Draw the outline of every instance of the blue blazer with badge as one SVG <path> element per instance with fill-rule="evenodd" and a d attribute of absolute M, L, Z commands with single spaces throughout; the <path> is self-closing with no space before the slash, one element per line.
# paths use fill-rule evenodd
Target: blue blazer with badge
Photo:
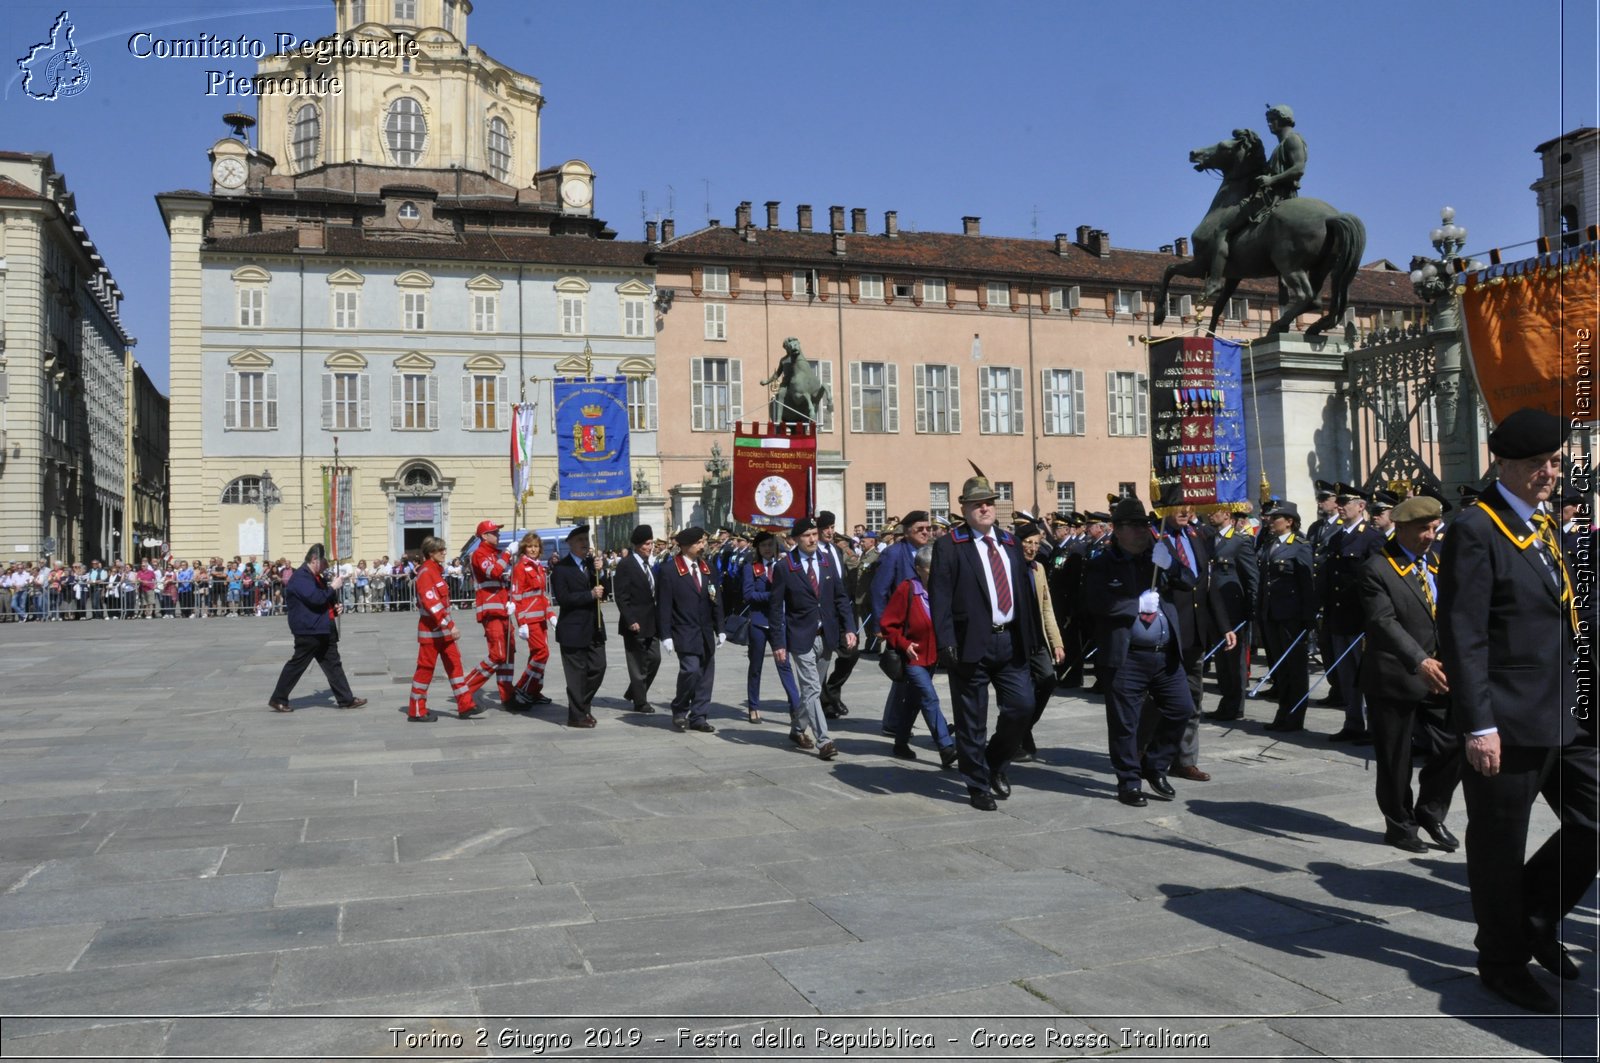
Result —
<path fill-rule="evenodd" d="M 819 573 L 819 589 L 814 591 L 801 560 L 799 547 L 781 556 L 773 562 L 774 577 L 768 611 L 771 641 L 774 648 L 782 648 L 791 653 L 811 653 L 820 631 L 825 653 L 833 653 L 839 646 L 842 634 L 854 631 L 856 626 L 850 599 L 841 576 L 828 553 L 819 547 L 815 555 Z"/>
<path fill-rule="evenodd" d="M 900 583 L 915 576 L 915 555 L 918 548 L 908 540 L 901 540 L 880 553 L 870 586 L 870 603 L 873 619 L 880 619 L 889 599 Z"/>
<path fill-rule="evenodd" d="M 988 566 L 987 558 L 980 555 L 984 548 L 967 525 L 959 525 L 935 542 L 928 591 L 939 653 L 952 651 L 959 663 L 979 663 L 986 654 L 992 623 L 992 613 L 987 579 L 981 566 Z M 1023 662 L 1034 647 L 1042 645 L 1041 616 L 1031 574 L 1014 536 L 1000 527 L 993 528 L 998 547 L 1005 556 L 1014 607 L 1012 629 L 1013 662 Z"/>
<path fill-rule="evenodd" d="M 674 642 L 674 651 L 680 655 L 708 655 L 714 650 L 723 619 L 717 578 L 711 566 L 704 561 L 692 561 L 680 555 L 662 564 L 657 574 L 658 636 Z M 700 573 L 699 586 L 690 570 L 690 565 L 697 565 Z"/>

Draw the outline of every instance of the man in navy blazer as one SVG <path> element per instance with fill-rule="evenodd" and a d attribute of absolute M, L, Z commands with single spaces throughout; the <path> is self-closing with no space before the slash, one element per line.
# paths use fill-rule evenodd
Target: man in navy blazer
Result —
<path fill-rule="evenodd" d="M 790 740 L 803 748 L 806 728 L 812 729 L 819 759 L 830 760 L 838 753 L 828 733 L 822 703 L 822 678 L 820 665 L 842 645 L 852 650 L 856 645 L 855 622 L 850 597 L 830 553 L 819 549 L 819 533 L 815 521 L 805 517 L 795 524 L 796 547 L 777 561 L 768 618 L 774 658 L 779 665 L 790 662 L 800 690 L 801 706 Z"/>
<path fill-rule="evenodd" d="M 996 492 L 981 473 L 966 480 L 959 498 L 965 522 L 934 542 L 929 599 L 941 663 L 949 668 L 959 769 L 967 784 L 971 804 L 980 810 L 995 811 L 995 799 L 1007 799 L 1012 791 L 1005 770 L 1030 722 L 1036 697 L 1027 662 L 1034 647 L 1042 643 L 1041 620 L 1031 574 L 1013 535 L 997 525 Z M 989 684 L 994 684 L 1000 711 L 992 741 L 988 736 Z"/>
<path fill-rule="evenodd" d="M 702 559 L 706 541 L 705 530 L 693 526 L 677 533 L 678 556 L 663 564 L 658 577 L 658 602 L 657 629 L 664 649 L 678 656 L 679 675 L 672 707 L 674 730 L 714 733 L 715 729 L 706 718 L 714 681 L 714 656 L 716 647 L 723 642 L 720 582 L 711 566 Z"/>
<path fill-rule="evenodd" d="M 890 598 L 899 584 L 915 576 L 914 554 L 932 539 L 932 525 L 927 511 L 915 510 L 906 514 L 899 523 L 904 537 L 881 552 L 871 580 L 870 591 L 871 618 L 879 622 Z M 907 712 L 906 682 L 891 682 L 883 711 L 882 726 L 884 731 L 895 734 L 909 733 L 909 717 L 917 712 L 913 705 Z"/>
<path fill-rule="evenodd" d="M 292 574 L 284 589 L 288 624 L 294 640 L 294 653 L 284 667 L 268 705 L 277 712 L 294 711 L 287 699 L 313 658 L 320 664 L 340 708 L 357 708 L 367 703 L 354 695 L 344 674 L 337 647 L 338 629 L 333 619 L 343 610 L 338 600 L 342 579 L 336 576 L 330 583 L 322 577 L 327 565 L 324 546 L 320 543 L 312 546 L 306 555 L 304 564 Z"/>

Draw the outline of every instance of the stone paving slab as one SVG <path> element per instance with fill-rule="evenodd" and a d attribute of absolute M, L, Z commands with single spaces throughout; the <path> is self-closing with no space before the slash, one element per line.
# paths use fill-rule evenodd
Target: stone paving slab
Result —
<path fill-rule="evenodd" d="M 1114 801 L 1099 699 L 1058 696 L 1036 728 L 1041 757 L 1010 772 L 1017 793 L 994 814 L 969 809 L 960 777 L 941 769 L 918 725 L 916 763 L 893 760 L 877 723 L 887 681 L 864 664 L 846 687 L 854 711 L 834 727 L 842 755 L 831 763 L 792 749 L 780 719 L 754 726 L 742 719 L 743 655 L 730 652 L 715 690 L 715 735 L 673 733 L 665 714 L 632 715 L 617 698 L 624 669 L 615 643 L 593 732 L 564 729 L 561 707 L 412 728 L 400 713 L 412 662 L 414 618 L 398 613 L 347 622 L 345 655 L 372 710 L 337 712 L 318 674 L 307 674 L 290 715 L 267 712 L 264 695 L 289 646 L 281 621 L 0 627 L 0 1008 L 0 1054 L 250 1056 L 267 1046 L 307 1058 L 384 1053 L 389 1022 L 476 1030 L 493 1016 L 588 1015 L 751 1032 L 769 1015 L 808 1029 L 868 1013 L 952 1036 L 947 1053 L 994 1058 L 963 1038 L 1023 1021 L 1086 1037 L 1160 1028 L 1207 1035 L 1209 1048 L 1112 1046 L 1061 1055 L 1178 1058 L 1552 1054 L 1575 1044 L 1593 1059 L 1592 1026 L 1513 1014 L 1476 983 L 1462 854 L 1406 855 L 1383 845 L 1365 753 L 1325 743 L 1339 714 L 1318 709 L 1307 734 L 1278 742 L 1254 724 L 1200 729 L 1207 784 L 1181 783 L 1178 801 L 1133 810 Z M 1592 892 L 1564 929 L 1584 978 L 1563 990 L 1569 1010 L 1594 1012 L 1598 913 Z M 106 668 L 80 677 L 72 669 L 89 645 Z M 1534 812 L 1534 844 L 1555 825 L 1542 805 Z M 198 655 L 238 667 L 180 670 Z M 128 697 L 127 676 L 154 675 Z M 673 683 L 669 657 L 655 694 Z M 739 1055 L 713 1045 L 699 1059 Z"/>

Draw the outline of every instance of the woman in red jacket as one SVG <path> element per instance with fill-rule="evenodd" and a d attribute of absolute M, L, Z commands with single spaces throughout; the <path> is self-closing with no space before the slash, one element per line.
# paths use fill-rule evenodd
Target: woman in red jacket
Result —
<path fill-rule="evenodd" d="M 932 676 L 938 653 L 925 583 L 931 570 L 932 545 L 923 545 L 915 554 L 915 576 L 900 583 L 891 596 L 879 621 L 880 632 L 887 644 L 886 652 L 899 652 L 906 660 L 907 695 L 919 708 L 938 748 L 943 767 L 950 768 L 958 760 L 954 740 L 942 711 Z M 907 712 L 903 732 L 894 736 L 893 754 L 900 759 L 917 759 L 909 744 L 912 716 Z"/>
<path fill-rule="evenodd" d="M 548 574 L 541 560 L 542 541 L 537 533 L 529 532 L 519 542 L 517 557 L 511 575 L 511 606 L 514 612 L 518 636 L 527 642 L 529 650 L 526 667 L 515 687 L 517 705 L 527 707 L 552 703 L 552 699 L 542 693 L 542 689 L 549 652 L 547 637 L 550 609 L 547 587 Z"/>
<path fill-rule="evenodd" d="M 421 551 L 425 560 L 415 578 L 419 651 L 408 707 L 408 721 L 413 722 L 432 722 L 438 717 L 427 708 L 426 695 L 438 661 L 442 659 L 459 715 L 463 719 L 474 717 L 486 711 L 475 706 L 471 693 L 467 690 L 457 643 L 461 635 L 451 615 L 449 589 L 443 574 L 442 564 L 449 547 L 444 540 L 431 536 L 423 540 Z"/>

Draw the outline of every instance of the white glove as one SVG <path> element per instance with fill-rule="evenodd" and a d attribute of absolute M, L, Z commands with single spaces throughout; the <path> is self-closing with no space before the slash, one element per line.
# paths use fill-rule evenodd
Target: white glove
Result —
<path fill-rule="evenodd" d="M 726 640 L 726 633 L 718 633 L 716 639 L 716 643 L 719 647 L 724 644 Z"/>
<path fill-rule="evenodd" d="M 1161 540 L 1156 542 L 1152 550 L 1152 560 L 1156 567 L 1163 570 L 1170 568 L 1174 560 L 1173 555 L 1166 541 Z"/>
<path fill-rule="evenodd" d="M 662 640 L 661 644 L 664 650 L 669 653 L 675 653 L 675 649 L 673 640 L 669 638 Z"/>
<path fill-rule="evenodd" d="M 528 625 L 524 624 L 518 627 L 517 632 L 519 638 L 525 641 L 530 638 Z"/>
<path fill-rule="evenodd" d="M 1156 590 L 1150 589 L 1141 593 L 1138 602 L 1138 612 L 1143 613 L 1155 613 L 1160 611 L 1160 596 Z"/>

